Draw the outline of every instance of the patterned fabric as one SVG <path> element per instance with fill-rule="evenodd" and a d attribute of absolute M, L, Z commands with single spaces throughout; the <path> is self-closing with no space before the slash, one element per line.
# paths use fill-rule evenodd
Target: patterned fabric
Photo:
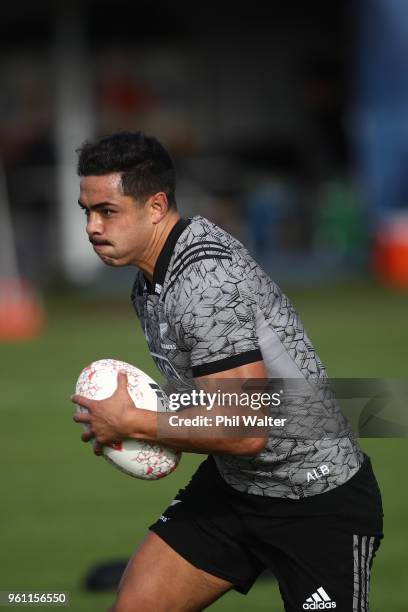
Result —
<path fill-rule="evenodd" d="M 295 379 L 305 381 L 326 381 L 326 372 L 307 335 L 296 311 L 288 299 L 252 258 L 242 244 L 226 232 L 199 215 L 188 223 L 180 221 L 169 237 L 162 253 L 167 252 L 167 259 L 160 255 L 151 287 L 140 271 L 137 275 L 132 294 L 132 301 L 142 326 L 152 356 L 157 366 L 171 384 L 191 386 L 193 377 L 218 372 L 263 359 L 270 378 Z M 327 491 L 344 483 L 356 473 L 362 463 L 363 455 L 330 390 L 322 387 L 317 397 L 295 397 L 287 407 L 288 425 L 282 433 L 272 432 L 264 451 L 256 456 L 215 456 L 218 468 L 225 481 L 237 490 L 257 495 L 298 499 Z"/>
<path fill-rule="evenodd" d="M 379 539 L 373 536 L 353 535 L 353 552 L 354 568 L 353 577 L 354 581 L 353 604 L 353 612 L 368 612 L 369 608 L 370 574 L 374 557 L 379 546 Z"/>

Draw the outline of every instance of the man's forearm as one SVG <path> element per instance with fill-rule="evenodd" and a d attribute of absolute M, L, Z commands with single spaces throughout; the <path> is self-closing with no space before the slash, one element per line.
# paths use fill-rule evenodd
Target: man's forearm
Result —
<path fill-rule="evenodd" d="M 257 455 L 262 451 L 265 445 L 263 438 L 208 438 L 195 437 L 193 438 L 162 438 L 158 441 L 164 445 L 179 451 L 203 454 L 218 454 L 241 455 Z"/>
<path fill-rule="evenodd" d="M 174 437 L 158 436 L 158 418 L 160 413 L 145 410 L 139 411 L 135 412 L 134 424 L 129 437 L 135 439 L 143 439 L 160 443 L 173 449 L 191 453 L 214 454 L 251 455 L 259 454 L 264 448 L 267 437 L 208 437 L 195 435 L 191 436 L 186 430 L 186 436 Z M 183 411 L 183 416 L 196 416 L 197 412 L 193 409 L 187 409 Z"/>

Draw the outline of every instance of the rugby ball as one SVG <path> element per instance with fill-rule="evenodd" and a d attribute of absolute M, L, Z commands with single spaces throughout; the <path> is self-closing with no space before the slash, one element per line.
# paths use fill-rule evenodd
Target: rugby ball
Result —
<path fill-rule="evenodd" d="M 83 369 L 77 381 L 75 392 L 87 398 L 101 400 L 111 396 L 117 388 L 117 379 L 119 371 L 127 372 L 128 386 L 128 391 L 136 409 L 141 408 L 156 411 L 166 411 L 167 405 L 167 397 L 158 384 L 141 370 L 125 362 L 112 359 L 104 359 L 93 362 Z M 121 442 L 105 445 L 103 449 L 103 455 L 107 461 L 120 470 L 133 477 L 148 480 L 154 480 L 164 477 L 176 469 L 181 457 L 181 453 L 160 444 L 140 440 L 126 439 Z M 77 405 L 77 409 L 83 413 L 87 409 Z"/>

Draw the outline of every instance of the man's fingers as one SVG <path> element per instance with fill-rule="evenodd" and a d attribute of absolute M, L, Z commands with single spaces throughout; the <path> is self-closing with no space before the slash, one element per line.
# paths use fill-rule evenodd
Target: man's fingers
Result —
<path fill-rule="evenodd" d="M 91 416 L 89 413 L 85 412 L 76 412 L 75 414 L 74 412 L 73 419 L 74 421 L 80 423 L 89 423 L 91 420 Z"/>
<path fill-rule="evenodd" d="M 73 394 L 70 398 L 73 403 L 79 405 L 92 411 L 95 408 L 96 404 L 95 400 L 79 395 Z"/>
<path fill-rule="evenodd" d="M 82 441 L 87 442 L 89 442 L 94 436 L 94 435 L 91 431 L 87 431 L 83 433 L 82 433 L 81 437 Z"/>
<path fill-rule="evenodd" d="M 117 389 L 119 390 L 123 390 L 127 391 L 128 381 L 127 374 L 126 372 L 122 370 L 118 372 L 117 379 Z"/>
<path fill-rule="evenodd" d="M 103 453 L 103 445 L 96 441 L 94 443 L 94 454 L 98 456 L 101 456 Z"/>

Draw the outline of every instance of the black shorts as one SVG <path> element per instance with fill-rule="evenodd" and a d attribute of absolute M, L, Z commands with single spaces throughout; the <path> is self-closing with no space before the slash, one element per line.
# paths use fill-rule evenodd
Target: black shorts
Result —
<path fill-rule="evenodd" d="M 370 573 L 372 562 L 382 537 L 382 508 L 380 492 L 368 456 L 356 475 L 346 483 L 326 493 L 298 500 L 261 497 L 236 491 L 222 480 L 213 458 L 209 457 L 201 464 L 188 485 L 178 493 L 175 499 L 159 519 L 150 528 L 183 557 L 198 568 L 231 582 L 240 593 L 247 593 L 259 575 L 267 567 L 277 577 L 286 612 L 335 609 L 339 612 L 367 612 Z"/>

